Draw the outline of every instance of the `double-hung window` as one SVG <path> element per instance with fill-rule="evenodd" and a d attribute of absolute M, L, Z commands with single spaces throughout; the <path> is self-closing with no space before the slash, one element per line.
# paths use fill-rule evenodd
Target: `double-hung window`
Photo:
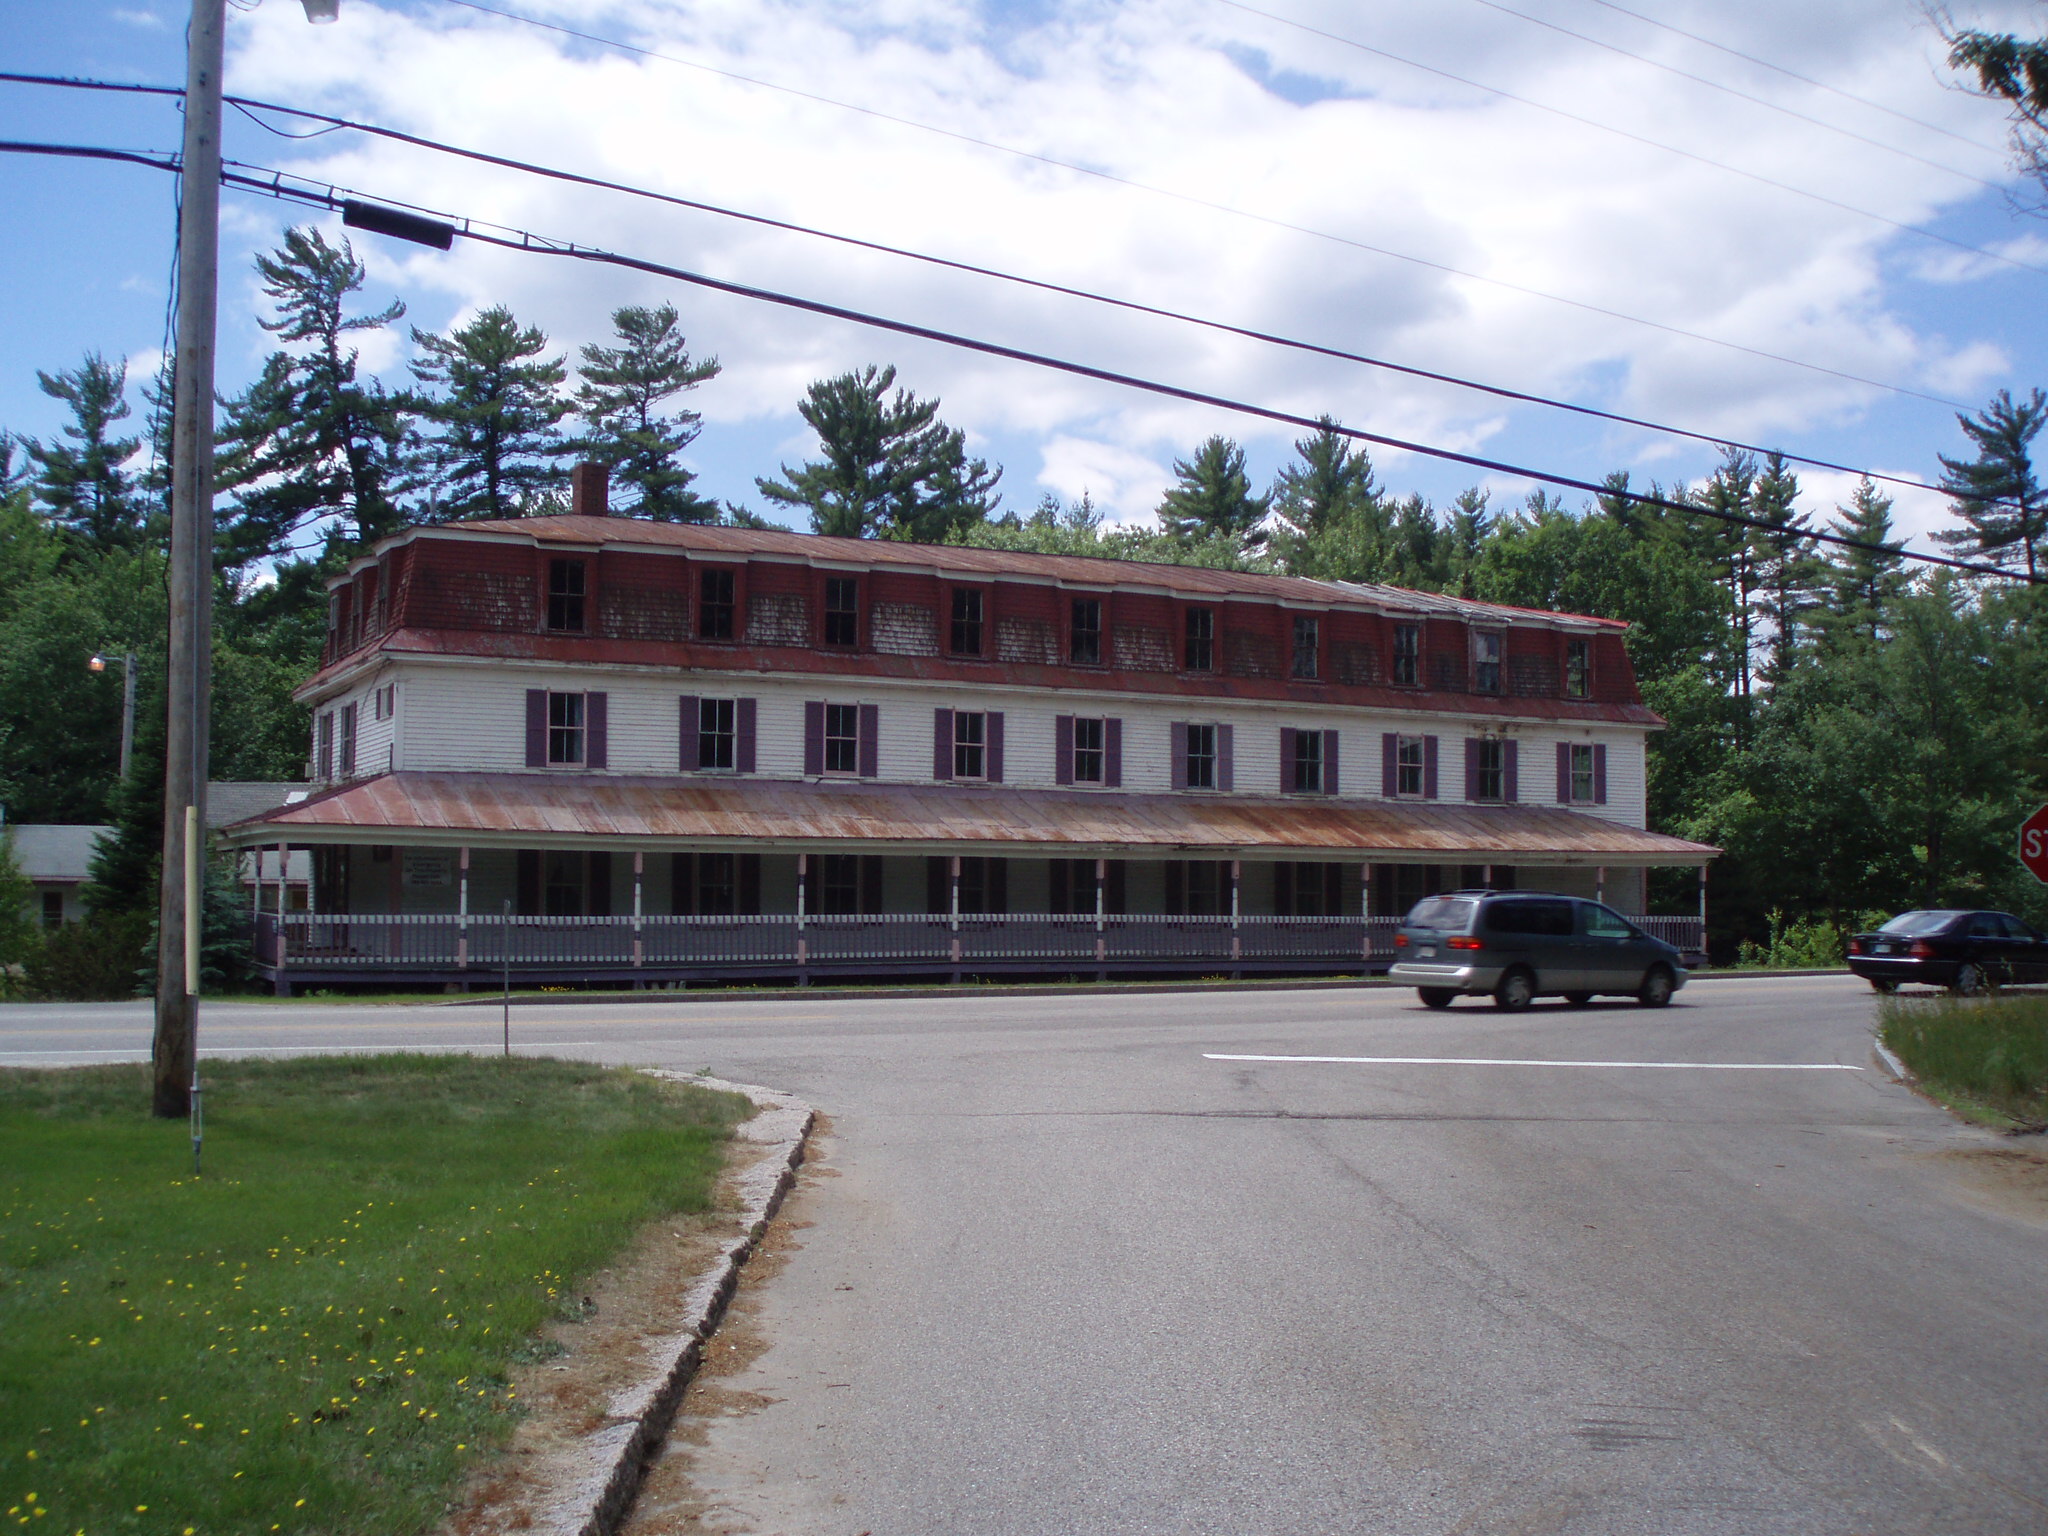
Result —
<path fill-rule="evenodd" d="M 1396 793 L 1404 797 L 1423 797 L 1426 792 L 1426 769 L 1427 747 L 1426 738 L 1418 736 L 1401 736 L 1396 745 Z"/>
<path fill-rule="evenodd" d="M 1187 608 L 1184 617 L 1184 666 L 1186 670 L 1206 672 L 1214 669 L 1214 610 L 1205 607 Z"/>
<path fill-rule="evenodd" d="M 859 771 L 859 706 L 855 704 L 829 704 L 824 705 L 823 770 L 828 775 L 857 775 Z"/>
<path fill-rule="evenodd" d="M 736 699 L 701 698 L 698 702 L 698 768 L 703 771 L 732 770 L 736 768 L 737 718 Z"/>
<path fill-rule="evenodd" d="M 1421 679 L 1421 627 L 1416 624 L 1395 624 L 1393 631 L 1393 657 L 1392 678 L 1394 685 L 1408 687 L 1419 686 Z"/>
<path fill-rule="evenodd" d="M 1497 631 L 1475 631 L 1473 635 L 1473 691 L 1484 694 L 1499 694 L 1502 690 L 1502 667 L 1503 635 Z"/>
<path fill-rule="evenodd" d="M 699 595 L 698 634 L 700 638 L 712 640 L 730 640 L 734 638 L 736 626 L 736 574 L 732 569 L 711 567 L 700 571 Z"/>
<path fill-rule="evenodd" d="M 983 779 L 987 777 L 987 718 L 984 713 L 956 710 L 953 714 L 953 778 L 958 779 Z"/>
<path fill-rule="evenodd" d="M 954 655 L 976 657 L 983 655 L 984 595 L 979 589 L 955 588 L 952 593 L 952 600 L 949 651 Z"/>
<path fill-rule="evenodd" d="M 1298 793 L 1322 793 L 1325 785 L 1325 733 L 1319 730 L 1294 730 L 1292 734 L 1291 790 Z"/>
<path fill-rule="evenodd" d="M 858 584 L 854 577 L 828 577 L 824 584 L 825 595 L 823 640 L 827 646 L 852 647 L 858 644 Z"/>
<path fill-rule="evenodd" d="M 1101 784 L 1105 780 L 1104 719 L 1076 717 L 1073 722 L 1073 778 L 1076 783 Z"/>
<path fill-rule="evenodd" d="M 342 779 L 354 778 L 357 770 L 358 706 L 354 703 L 349 703 L 340 710 L 339 769 Z"/>
<path fill-rule="evenodd" d="M 1316 680 L 1319 676 L 1319 648 L 1320 630 L 1319 619 L 1312 615 L 1295 615 L 1292 622 L 1292 677 L 1299 680 Z"/>
<path fill-rule="evenodd" d="M 549 577 L 547 627 L 551 632 L 580 633 L 585 631 L 586 563 L 579 559 L 552 559 L 549 563 Z"/>
<path fill-rule="evenodd" d="M 1474 766 L 1473 797 L 1479 801 L 1497 802 L 1506 800 L 1506 768 L 1507 746 L 1501 739 L 1481 739 L 1474 744 Z"/>
<path fill-rule="evenodd" d="M 1186 727 L 1185 777 L 1187 787 L 1193 789 L 1213 789 L 1217 787 L 1217 727 L 1212 724 L 1191 724 Z"/>
<path fill-rule="evenodd" d="M 1569 798 L 1572 803 L 1590 804 L 1595 802 L 1598 794 L 1596 749 L 1594 745 L 1574 743 L 1569 746 Z"/>
<path fill-rule="evenodd" d="M 335 716 L 333 711 L 326 711 L 319 716 L 316 724 L 315 767 L 315 779 L 324 782 L 334 778 L 334 752 Z"/>
<path fill-rule="evenodd" d="M 587 746 L 586 696 L 582 693 L 551 693 L 547 695 L 547 763 L 551 766 L 581 766 L 586 762 Z"/>
<path fill-rule="evenodd" d="M 816 910 L 822 914 L 839 915 L 858 914 L 861 910 L 860 855 L 826 854 L 818 858 L 819 880 Z"/>
<path fill-rule="evenodd" d="M 1568 639 L 1566 644 L 1564 683 L 1565 697 L 1573 699 L 1587 699 L 1590 695 L 1590 642 L 1584 639 Z"/>
<path fill-rule="evenodd" d="M 1100 599 L 1074 599 L 1071 604 L 1070 619 L 1069 657 L 1072 664 L 1094 666 L 1102 663 L 1102 605 Z"/>

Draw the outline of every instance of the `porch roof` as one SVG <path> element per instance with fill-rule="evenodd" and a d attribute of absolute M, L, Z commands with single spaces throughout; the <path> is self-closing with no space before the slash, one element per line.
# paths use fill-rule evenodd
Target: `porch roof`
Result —
<path fill-rule="evenodd" d="M 915 853 L 968 850 L 1017 856 L 1346 855 L 1360 859 L 1602 866 L 1703 865 L 1717 849 L 1549 805 L 1474 806 L 1422 803 L 1021 789 L 1005 787 L 519 773 L 396 772 L 353 783 L 225 828 L 230 841 L 534 847 L 763 848 Z"/>

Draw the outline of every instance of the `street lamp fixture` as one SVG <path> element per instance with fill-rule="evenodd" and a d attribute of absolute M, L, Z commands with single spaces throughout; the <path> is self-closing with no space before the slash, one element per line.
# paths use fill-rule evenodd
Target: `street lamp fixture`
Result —
<path fill-rule="evenodd" d="M 333 23 L 339 19 L 339 0 L 301 0 L 308 22 L 316 25 Z"/>
<path fill-rule="evenodd" d="M 136 700 L 135 659 L 133 652 L 120 656 L 124 671 L 122 726 L 120 740 L 119 777 L 124 782 L 128 779 L 131 766 Z M 104 653 L 95 653 L 87 662 L 88 670 L 95 674 L 105 673 L 110 660 Z"/>

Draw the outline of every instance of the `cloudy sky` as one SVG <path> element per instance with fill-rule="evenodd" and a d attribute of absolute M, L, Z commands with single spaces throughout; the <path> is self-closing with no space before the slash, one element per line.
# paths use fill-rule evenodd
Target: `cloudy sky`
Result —
<path fill-rule="evenodd" d="M 311 29 L 294 0 L 264 0 L 230 13 L 229 89 L 660 191 L 1547 396 L 1880 471 L 1928 479 L 1963 446 L 1955 409 L 2048 382 L 2048 223 L 2016 206 L 2002 114 L 1956 87 L 1918 0 L 1255 0 L 616 0 L 344 0 L 338 25 Z M 497 170 L 354 134 L 289 139 L 231 116 L 228 156 L 377 195 L 1264 405 L 1590 479 L 1617 468 L 1668 482 L 1705 473 L 1712 448 L 701 214 Z M 1264 478 L 1291 454 L 1289 429 L 615 270 L 463 244 L 446 255 L 359 235 L 373 303 L 403 297 L 412 323 L 438 330 L 498 300 L 567 349 L 604 336 L 616 305 L 670 301 L 724 373 L 698 392 L 700 489 L 760 508 L 753 481 L 810 447 L 794 405 L 811 379 L 883 361 L 1005 470 L 1007 506 L 1088 491 L 1118 519 L 1145 520 L 1179 456 L 1216 430 L 1240 438 Z M 0 244 L 0 427 L 44 436 L 61 418 L 33 378 L 98 348 L 149 369 L 162 346 L 172 213 L 170 178 L 148 169 L 0 157 L 8 229 Z M 76 0 L 9 21 L 4 68 L 159 83 L 182 81 L 182 8 L 171 0 Z M 0 85 L 0 137 L 174 150 L 179 121 L 168 103 Z M 268 350 L 249 259 L 306 211 L 230 191 L 224 202 L 221 388 L 238 389 Z M 1529 485 L 1412 456 L 1376 453 L 1384 481 L 1443 502 L 1476 479 L 1510 506 Z M 2040 32 L 2039 6 L 1958 10 L 1964 23 Z M 366 344 L 365 361 L 399 378 L 410 346 L 400 330 Z M 1902 521 L 1919 530 L 1944 520 L 1938 497 L 1900 492 Z M 1845 476 L 1804 475 L 1815 510 L 1846 496 Z"/>

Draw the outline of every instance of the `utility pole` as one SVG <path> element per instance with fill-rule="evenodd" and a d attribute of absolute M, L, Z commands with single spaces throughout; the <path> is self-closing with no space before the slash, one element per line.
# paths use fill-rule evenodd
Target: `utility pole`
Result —
<path fill-rule="evenodd" d="M 153 1111 L 158 1117 L 183 1118 L 191 1114 L 195 1076 L 209 723 L 213 518 L 213 413 L 225 0 L 193 0 L 189 33 L 181 189 L 171 471 L 170 625 L 167 678 L 166 779 L 155 1022 Z"/>

